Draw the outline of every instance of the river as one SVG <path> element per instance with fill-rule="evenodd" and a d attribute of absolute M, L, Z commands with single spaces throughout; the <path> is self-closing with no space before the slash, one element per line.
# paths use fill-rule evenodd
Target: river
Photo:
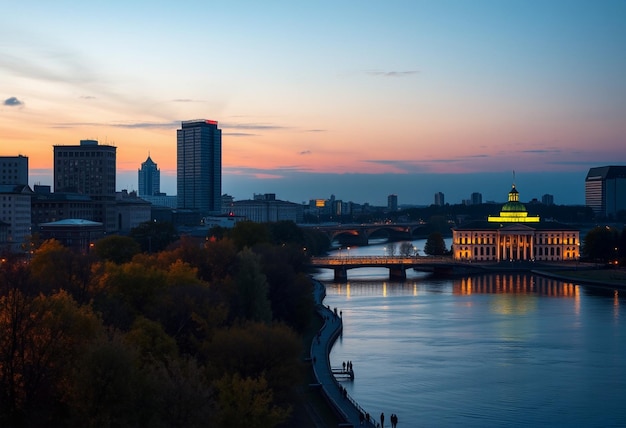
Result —
<path fill-rule="evenodd" d="M 472 278 L 434 279 L 425 274 L 411 271 L 406 282 L 389 282 L 387 269 L 362 268 L 348 271 L 348 284 L 335 284 L 332 271 L 322 271 L 317 277 L 328 287 L 325 304 L 342 312 L 345 329 L 330 353 L 331 366 L 338 368 L 345 360 L 353 363 L 355 381 L 342 382 L 349 395 L 377 420 L 381 412 L 386 413 L 385 426 L 390 426 L 389 418 L 392 413 L 399 415 L 398 427 L 453 427 L 579 426 L 592 427 L 626 426 L 626 318 L 620 313 L 626 309 L 625 293 L 558 281 L 528 274 L 488 274 Z M 336 254 L 365 255 L 389 253 L 389 245 L 380 244 L 365 247 L 337 250 Z M 424 241 L 414 241 L 416 248 L 423 248 Z"/>

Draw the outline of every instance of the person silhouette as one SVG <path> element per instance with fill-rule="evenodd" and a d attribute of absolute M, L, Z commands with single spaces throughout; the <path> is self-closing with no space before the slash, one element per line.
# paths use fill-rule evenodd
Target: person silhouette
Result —
<path fill-rule="evenodd" d="M 381 413 L 380 418 L 381 424 L 381 428 L 384 428 L 384 413 Z"/>

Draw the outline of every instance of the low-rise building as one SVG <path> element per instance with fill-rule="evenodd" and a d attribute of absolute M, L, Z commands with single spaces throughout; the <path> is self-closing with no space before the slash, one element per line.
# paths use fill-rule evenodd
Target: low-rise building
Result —
<path fill-rule="evenodd" d="M 92 246 L 96 241 L 104 236 L 104 223 L 81 219 L 65 219 L 54 222 L 44 223 L 39 225 L 39 234 L 42 241 L 50 239 L 55 239 L 65 246 L 75 251 L 85 253 L 89 251 Z"/>

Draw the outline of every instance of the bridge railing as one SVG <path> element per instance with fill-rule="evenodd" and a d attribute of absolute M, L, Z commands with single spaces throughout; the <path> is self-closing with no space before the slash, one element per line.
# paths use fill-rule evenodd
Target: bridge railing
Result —
<path fill-rule="evenodd" d="M 452 259 L 449 257 L 437 256 L 351 256 L 331 256 L 329 257 L 315 257 L 311 258 L 311 265 L 315 266 L 344 265 L 361 265 L 359 264 L 376 265 L 405 264 L 416 264 L 445 263 L 449 263 Z"/>

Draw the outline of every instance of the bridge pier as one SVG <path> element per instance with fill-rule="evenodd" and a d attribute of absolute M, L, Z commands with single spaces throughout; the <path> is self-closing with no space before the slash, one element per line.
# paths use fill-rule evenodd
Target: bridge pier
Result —
<path fill-rule="evenodd" d="M 347 281 L 347 270 L 345 266 L 340 266 L 342 267 L 338 267 L 334 268 L 334 281 L 337 282 L 342 283 L 346 283 Z"/>
<path fill-rule="evenodd" d="M 389 274 L 390 280 L 398 280 L 402 281 L 406 280 L 406 271 L 404 267 L 402 266 L 393 266 L 389 268 Z"/>

